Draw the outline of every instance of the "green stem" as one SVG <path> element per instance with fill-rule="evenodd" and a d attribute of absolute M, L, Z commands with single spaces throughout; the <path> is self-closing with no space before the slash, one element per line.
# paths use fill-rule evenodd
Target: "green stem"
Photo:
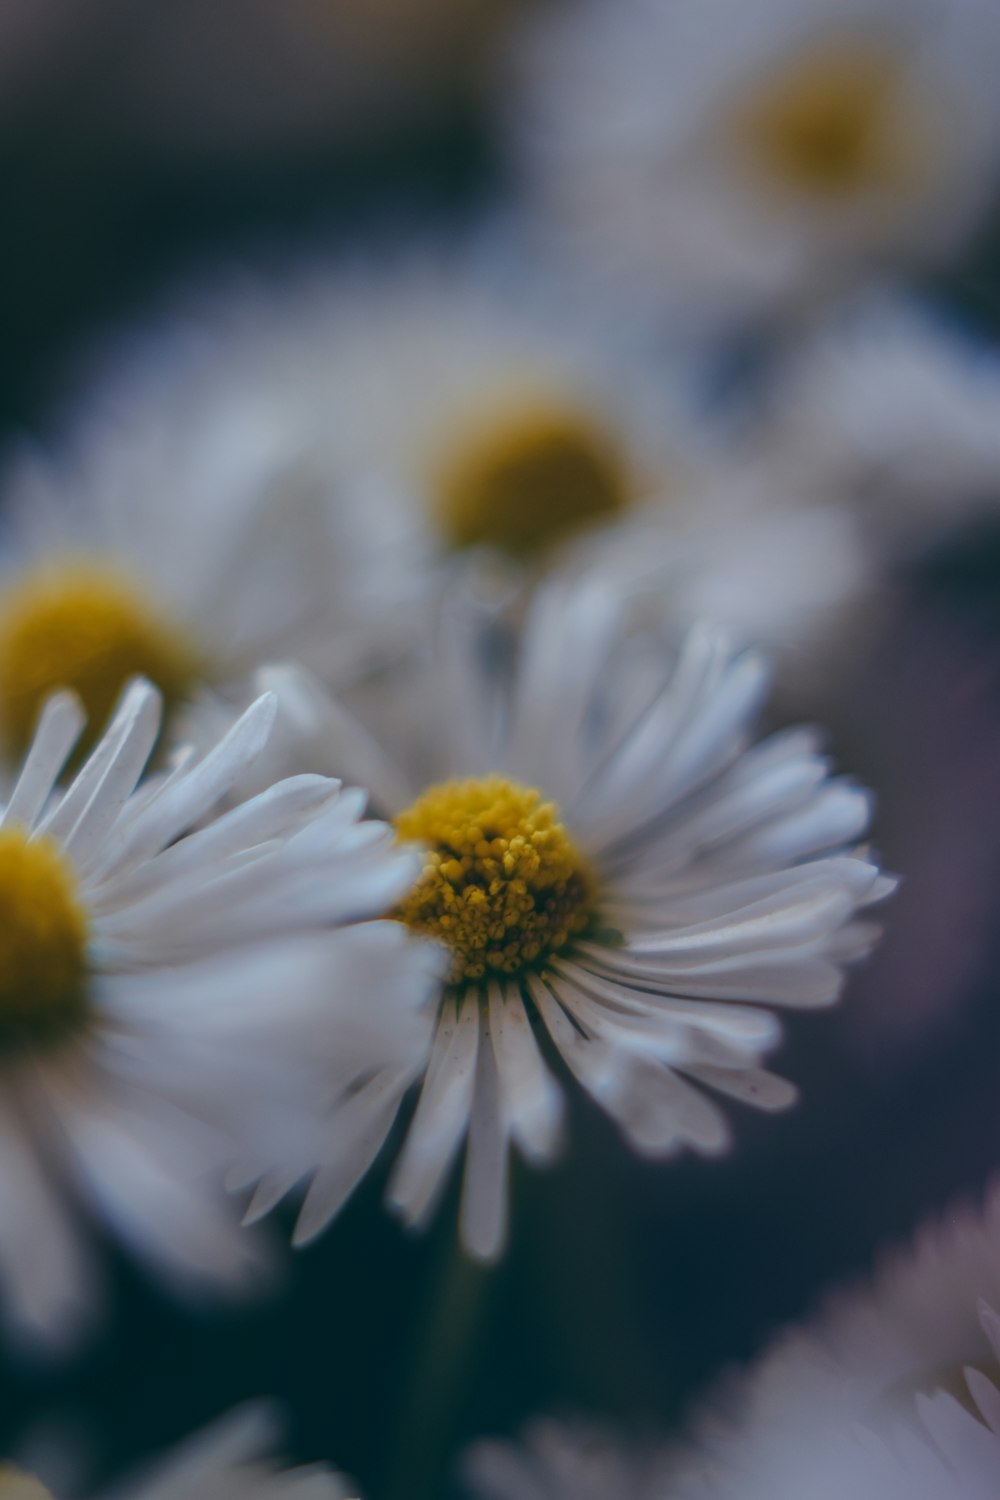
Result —
<path fill-rule="evenodd" d="M 388 1460 L 389 1481 L 385 1490 L 387 1500 L 438 1500 L 450 1459 L 462 1384 L 485 1317 L 490 1271 L 470 1261 L 462 1252 L 455 1229 L 449 1225 L 444 1234 L 444 1251 L 434 1263 L 432 1277 L 415 1325 L 416 1331 L 393 1449 Z"/>

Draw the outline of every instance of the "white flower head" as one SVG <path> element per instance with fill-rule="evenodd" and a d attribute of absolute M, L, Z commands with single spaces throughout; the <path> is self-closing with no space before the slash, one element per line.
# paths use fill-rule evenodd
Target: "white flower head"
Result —
<path fill-rule="evenodd" d="M 339 688 L 352 662 L 390 660 L 424 631 L 440 589 L 461 577 L 495 598 L 529 585 L 556 566 L 579 572 L 599 566 L 629 583 L 667 590 L 681 619 L 712 616 L 741 636 L 812 661 L 870 585 L 870 569 L 851 513 L 830 501 L 808 507 L 775 501 L 771 476 L 751 474 L 725 429 L 681 393 L 674 358 L 613 306 L 582 300 L 561 283 L 555 267 L 532 259 L 506 225 L 491 224 L 475 239 L 356 264 L 339 260 L 299 269 L 276 284 L 221 288 L 198 305 L 195 330 L 174 329 L 174 358 L 160 362 L 141 409 L 158 413 L 179 399 L 183 411 L 218 412 L 214 422 L 281 434 L 298 454 L 298 474 L 311 477 L 334 547 L 304 528 L 301 598 L 327 602 L 288 649 L 261 649 L 262 659 L 296 658 Z M 289 525 L 279 485 L 265 506 L 279 540 Z"/>
<path fill-rule="evenodd" d="M 782 1336 L 749 1374 L 733 1378 L 694 1419 L 692 1440 L 665 1461 L 664 1493 L 679 1500 L 790 1500 L 804 1493 L 825 1500 L 853 1492 L 862 1500 L 901 1500 L 908 1494 L 924 1500 L 982 1500 L 995 1493 L 1000 1453 L 1000 1394 L 981 1369 L 994 1370 L 1000 1345 L 1000 1322 L 990 1308 L 1000 1293 L 1000 1200 L 994 1188 L 983 1211 L 959 1210 L 923 1230 L 913 1245 L 887 1256 L 871 1280 L 839 1294 L 814 1319 Z"/>
<path fill-rule="evenodd" d="M 321 1464 L 295 1468 L 280 1466 L 271 1455 L 279 1435 L 276 1413 L 269 1403 L 255 1402 L 237 1409 L 158 1458 L 141 1473 L 114 1488 L 113 1500 L 347 1500 L 353 1492 L 343 1478 Z M 0 1497 L 4 1500 L 60 1500 L 57 1488 L 52 1493 L 38 1480 L 16 1468 L 0 1466 Z"/>
<path fill-rule="evenodd" d="M 752 474 L 726 429 L 680 390 L 676 362 L 641 326 L 561 285 L 555 267 L 534 261 L 507 225 L 491 224 L 474 240 L 358 263 L 324 260 L 269 282 L 248 277 L 210 286 L 112 362 L 58 462 L 23 459 L 10 480 L 11 539 L 0 581 L 0 752 L 21 753 L 45 693 L 69 685 L 84 698 L 92 725 L 103 722 L 126 677 L 140 672 L 161 686 L 169 716 L 206 692 L 241 699 L 247 673 L 266 660 L 300 660 L 337 688 L 413 647 L 455 574 L 495 598 L 529 586 L 554 567 L 605 568 L 629 583 L 667 590 L 681 619 L 712 616 L 741 636 L 812 664 L 869 588 L 871 570 L 852 515 L 829 498 L 808 508 L 775 499 L 771 476 Z"/>
<path fill-rule="evenodd" d="M 27 443 L 10 455 L 4 475 L 5 543 L 0 569 L 0 750 L 9 762 L 24 752 L 40 707 L 49 693 L 67 686 L 77 692 L 87 709 L 90 734 L 96 735 L 129 677 L 141 674 L 156 684 L 163 695 L 166 720 L 206 688 L 244 698 L 248 674 L 274 655 L 309 660 L 310 651 L 352 650 L 350 629 L 357 621 L 358 574 L 368 574 L 368 559 L 326 492 L 330 479 L 312 463 L 292 401 L 265 390 L 247 350 L 211 323 L 210 308 L 195 302 L 166 324 L 146 331 L 108 357 L 71 431 L 49 450 Z"/>
<path fill-rule="evenodd" d="M 282 313 L 302 401 L 310 409 L 313 434 L 356 487 L 361 476 L 372 475 L 397 499 L 423 549 L 438 555 L 483 546 L 524 561 L 562 547 L 589 527 L 626 518 L 640 508 L 674 502 L 682 506 L 708 460 L 713 439 L 684 398 L 668 359 L 653 360 L 648 331 L 630 327 L 596 302 L 581 303 L 560 281 L 559 267 L 529 256 L 504 226 L 492 225 L 471 242 L 421 249 L 359 268 L 336 264 L 290 288 Z"/>
<path fill-rule="evenodd" d="M 180 750 L 169 766 L 139 783 L 160 730 L 161 699 L 153 686 L 133 682 L 87 760 L 60 792 L 54 786 L 83 726 L 83 711 L 71 693 L 50 698 L 0 819 L 0 1285 L 10 1323 L 20 1333 L 68 1343 L 98 1308 L 82 1217 L 90 1216 L 179 1288 L 237 1287 L 253 1276 L 259 1253 L 231 1214 L 221 1178 L 240 1158 L 299 1141 L 303 1100 L 322 1086 L 325 1098 L 422 1043 L 426 969 L 397 924 L 376 920 L 402 897 L 420 866 L 383 824 L 359 821 L 365 797 L 321 776 L 292 777 L 219 815 L 218 809 L 263 748 L 276 708 L 266 694 L 202 754 Z"/>
<path fill-rule="evenodd" d="M 490 224 L 475 239 L 370 256 L 362 263 L 341 258 L 299 268 L 272 284 L 221 288 L 199 307 L 199 339 L 178 367 L 188 399 L 210 407 L 221 390 L 234 410 L 242 400 L 249 421 L 256 416 L 253 401 L 285 432 L 292 426 L 311 471 L 321 475 L 344 549 L 355 549 L 344 582 L 350 591 L 359 547 L 366 543 L 372 612 L 422 590 L 433 584 L 427 568 L 469 548 L 486 547 L 522 561 L 552 550 L 586 529 L 672 498 L 681 506 L 709 457 L 713 440 L 683 398 L 667 359 L 650 368 L 649 333 L 625 325 L 598 306 L 582 305 L 562 288 L 557 268 L 528 257 L 504 225 Z"/>
<path fill-rule="evenodd" d="M 994 1189 L 984 1214 L 962 1211 L 923 1232 L 912 1247 L 888 1257 L 873 1280 L 841 1294 L 816 1318 L 783 1336 L 749 1374 L 731 1379 L 695 1418 L 688 1442 L 651 1448 L 551 1422 L 536 1422 L 519 1444 L 492 1442 L 474 1445 L 464 1464 L 473 1493 L 484 1500 L 560 1500 L 612 1496 L 618 1500 L 834 1500 L 993 1500 L 1000 1471 L 1000 1394 L 991 1376 L 1000 1355 L 1000 1320 L 988 1304 L 1000 1289 L 1000 1261 L 997 1256 L 1000 1202 Z"/>
<path fill-rule="evenodd" d="M 501 1252 L 506 1228 L 505 1183 L 511 1142 L 533 1163 L 551 1160 L 560 1143 L 563 1096 L 539 1045 L 541 1036 L 640 1152 L 663 1157 L 687 1147 L 709 1154 L 725 1149 L 729 1132 L 713 1091 L 771 1110 L 791 1102 L 793 1087 L 759 1066 L 780 1031 L 770 1007 L 829 1005 L 840 991 L 842 963 L 868 949 L 874 929 L 852 920 L 856 911 L 892 888 L 856 844 L 869 825 L 869 798 L 846 780 L 832 780 L 811 730 L 780 734 L 748 751 L 749 725 L 765 690 L 766 671 L 754 653 L 734 654 L 715 630 L 695 627 L 680 643 L 658 615 L 633 617 L 629 598 L 598 578 L 537 591 L 521 633 L 474 604 L 445 609 L 438 641 L 426 668 L 369 695 L 363 722 L 292 674 L 269 674 L 309 733 L 306 757 L 324 755 L 350 775 L 364 764 L 377 809 L 392 814 L 399 834 L 426 849 L 425 874 L 396 910 L 404 924 L 441 942 L 451 965 L 438 1003 L 435 1038 L 413 1121 L 389 1182 L 389 1201 L 408 1223 L 425 1222 L 468 1135 L 461 1235 L 470 1252 L 487 1260 Z M 388 1070 L 350 1104 L 357 1143 L 346 1171 L 343 1120 L 331 1119 L 331 1163 L 312 1180 L 299 1223 L 300 1238 L 319 1232 L 385 1138 L 400 1099 L 399 1079 Z M 263 1185 L 253 1211 L 268 1209 L 295 1178 Z"/>
<path fill-rule="evenodd" d="M 849 304 L 778 365 L 767 399 L 762 427 L 765 444 L 799 490 L 837 495 L 854 509 L 865 532 L 892 557 L 914 552 L 945 530 L 1000 509 L 1000 358 L 995 350 L 913 302 L 873 295 Z"/>
<path fill-rule="evenodd" d="M 665 298 L 676 315 L 712 327 L 833 287 L 873 263 L 934 257 L 959 243 L 988 201 L 1000 155 L 1000 115 L 992 75 L 1000 18 L 987 0 L 675 0 L 586 0 L 544 20 L 524 41 L 526 86 L 514 90 L 511 119 L 540 212 L 562 231 L 562 243 L 630 287 L 638 281 Z"/>

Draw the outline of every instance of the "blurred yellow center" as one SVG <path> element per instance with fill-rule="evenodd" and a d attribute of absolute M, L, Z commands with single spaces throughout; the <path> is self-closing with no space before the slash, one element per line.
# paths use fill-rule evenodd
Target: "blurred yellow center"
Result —
<path fill-rule="evenodd" d="M 0 1500 L 52 1500 L 51 1494 L 37 1479 L 9 1464 L 0 1464 Z"/>
<path fill-rule="evenodd" d="M 539 966 L 588 926 L 593 910 L 595 883 L 559 818 L 557 806 L 543 800 L 539 791 L 493 776 L 480 779 L 458 780 L 431 787 L 395 820 L 400 837 L 421 842 L 429 849 L 424 874 L 396 912 L 409 927 L 447 943 L 453 954 L 450 982 L 475 981 L 490 975 L 514 975 Z"/>
<path fill-rule="evenodd" d="M 32 1044 L 57 1040 L 80 1025 L 86 1016 L 86 952 L 88 931 L 86 917 L 78 901 L 75 877 L 57 845 L 43 834 L 28 841 L 24 828 L 0 828 L 0 1053 Z"/>
<path fill-rule="evenodd" d="M 909 171 L 908 153 L 894 118 L 898 101 L 899 59 L 891 50 L 875 41 L 835 41 L 805 49 L 766 78 L 737 111 L 734 124 L 756 163 L 772 179 L 796 191 L 820 197 L 846 196 L 898 178 Z"/>
<path fill-rule="evenodd" d="M 88 750 L 100 734 L 125 682 L 136 674 L 148 677 L 162 692 L 166 714 L 191 691 L 198 674 L 195 655 L 180 629 L 163 620 L 125 576 L 97 564 L 72 562 L 31 573 L 0 598 L 0 736 L 9 755 L 21 754 L 29 743 L 42 704 L 54 690 L 68 686 L 78 692 L 88 716 L 87 738 L 77 752 Z"/>
<path fill-rule="evenodd" d="M 541 402 L 501 410 L 469 423 L 460 440 L 452 443 L 437 478 L 438 517 L 453 546 L 491 545 L 518 556 L 530 555 L 592 523 L 612 517 L 628 505 L 631 495 L 626 465 L 614 441 L 588 413 Z"/>

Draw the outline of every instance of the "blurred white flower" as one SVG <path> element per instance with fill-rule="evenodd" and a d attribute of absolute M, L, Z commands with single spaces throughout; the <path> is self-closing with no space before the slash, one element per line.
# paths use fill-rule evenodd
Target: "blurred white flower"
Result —
<path fill-rule="evenodd" d="M 1000 12 L 985 0 L 619 0 L 585 0 L 552 10 L 523 40 L 523 88 L 512 90 L 511 121 L 538 209 L 569 250 L 630 288 L 639 282 L 694 327 L 710 332 L 838 288 L 845 280 L 879 264 L 934 258 L 958 246 L 988 202 L 1000 157 L 1000 110 L 993 74 L 1000 32 Z"/>
<path fill-rule="evenodd" d="M 662 1500 L 656 1485 L 655 1457 L 605 1433 L 582 1426 L 568 1426 L 552 1421 L 537 1421 L 530 1426 L 519 1443 L 483 1441 L 474 1445 L 463 1462 L 464 1477 L 476 1500 Z"/>
<path fill-rule="evenodd" d="M 344 617 L 353 618 L 338 587 L 345 548 L 330 532 L 331 510 L 317 478 L 306 466 L 299 434 L 281 407 L 258 400 L 252 382 L 228 371 L 208 389 L 197 380 L 200 354 L 196 330 L 178 325 L 122 362 L 94 391 L 76 432 L 53 457 L 25 447 L 11 460 L 6 473 L 4 549 L 0 564 L 0 745 L 9 758 L 22 752 L 47 694 L 65 686 L 78 692 L 96 734 L 129 676 L 142 674 L 161 688 L 167 715 L 206 686 L 236 692 L 260 662 L 276 654 L 308 658 L 309 647 L 324 644 L 327 661 Z"/>
<path fill-rule="evenodd" d="M 994 1299 L 1000 1291 L 1000 1200 L 994 1190 L 984 1214 L 960 1212 L 921 1233 L 914 1246 L 889 1258 L 873 1280 L 831 1301 L 821 1316 L 783 1336 L 753 1371 L 729 1381 L 695 1419 L 691 1441 L 654 1450 L 550 1422 L 534 1424 L 520 1444 L 493 1442 L 475 1444 L 464 1464 L 473 1493 L 485 1500 L 565 1500 L 613 1495 L 618 1500 L 841 1500 L 993 1500 L 1000 1471 L 1000 1392 L 981 1367 L 994 1374 L 1000 1354 L 1000 1321 L 978 1294 Z"/>
<path fill-rule="evenodd" d="M 1000 1323 L 987 1305 L 1000 1299 L 1000 1198 L 994 1188 L 982 1213 L 963 1209 L 924 1229 L 913 1245 L 886 1258 L 872 1280 L 833 1298 L 818 1317 L 783 1336 L 748 1375 L 734 1378 L 693 1422 L 694 1439 L 665 1464 L 664 1493 L 678 1500 L 796 1500 L 804 1493 L 826 1500 L 852 1493 L 865 1500 L 915 1496 L 922 1500 L 979 1500 L 995 1494 L 1000 1462 L 1000 1394 L 980 1369 L 995 1371 L 1000 1345 Z"/>
<path fill-rule="evenodd" d="M 302 1141 L 300 1121 L 311 1090 L 327 1098 L 422 1043 L 427 1031 L 419 1013 L 428 986 L 420 950 L 395 923 L 371 921 L 400 899 L 421 867 L 383 824 L 358 822 L 365 798 L 319 776 L 293 777 L 218 817 L 215 812 L 261 750 L 274 716 L 274 700 L 262 696 L 203 756 L 179 751 L 170 767 L 139 783 L 159 731 L 161 700 L 149 683 L 133 682 L 88 760 L 61 793 L 53 789 L 84 723 L 78 700 L 66 692 L 51 698 L 0 818 L 0 1281 L 10 1324 L 17 1333 L 67 1344 L 98 1311 L 93 1269 L 78 1222 L 82 1208 L 178 1287 L 237 1286 L 253 1276 L 259 1252 L 230 1213 L 221 1177 L 238 1157 Z"/>
<path fill-rule="evenodd" d="M 106 1500 L 347 1500 L 352 1492 L 342 1477 L 320 1464 L 291 1469 L 279 1466 L 271 1455 L 279 1434 L 274 1412 L 267 1403 L 253 1403 L 235 1410 L 155 1460 L 140 1474 L 115 1488 Z M 52 1500 L 48 1490 L 33 1478 L 14 1469 L 0 1467 L 0 1492 L 6 1500 Z"/>
<path fill-rule="evenodd" d="M 769 1110 L 790 1104 L 795 1090 L 758 1065 L 780 1030 L 767 1006 L 816 1007 L 834 1002 L 845 962 L 868 949 L 876 930 L 851 918 L 893 886 L 855 846 L 869 825 L 869 796 L 843 780 L 830 780 L 813 731 L 780 734 L 747 752 L 748 725 L 763 696 L 766 673 L 755 654 L 734 654 L 712 629 L 698 627 L 680 642 L 658 607 L 646 614 L 598 576 L 570 586 L 544 585 L 535 595 L 520 637 L 487 609 L 457 599 L 444 610 L 431 660 L 370 690 L 357 718 L 293 670 L 266 673 L 297 729 L 302 763 L 338 765 L 350 777 L 362 766 L 377 807 L 427 850 L 424 876 L 396 910 L 403 923 L 442 942 L 451 960 L 419 1102 L 389 1186 L 389 1201 L 408 1223 L 422 1224 L 432 1212 L 468 1133 L 461 1227 L 464 1244 L 478 1258 L 496 1257 L 505 1242 L 507 1151 L 512 1140 L 534 1163 L 552 1159 L 560 1143 L 562 1094 L 538 1046 L 541 1033 L 639 1152 L 664 1157 L 686 1147 L 713 1154 L 727 1145 L 726 1119 L 705 1091 L 714 1090 Z M 331 1118 L 329 1150 L 306 1195 L 296 1234 L 300 1242 L 322 1230 L 380 1147 L 412 1075 L 386 1070 Z M 300 1176 L 302 1166 L 261 1184 L 250 1213 L 265 1213 Z"/>
<path fill-rule="evenodd" d="M 609 304 L 581 301 L 578 289 L 564 287 L 555 268 L 529 259 L 513 239 L 497 235 L 470 252 L 303 284 L 282 386 L 296 379 L 317 442 L 328 443 L 330 472 L 341 476 L 333 493 L 359 494 L 366 482 L 398 503 L 378 518 L 385 531 L 395 522 L 399 555 L 443 565 L 458 552 L 478 548 L 483 559 L 508 559 L 507 585 L 562 565 L 577 573 L 599 567 L 627 582 L 665 591 L 682 621 L 711 616 L 743 637 L 811 661 L 871 586 L 871 571 L 852 517 L 830 499 L 807 507 L 775 495 L 771 474 L 746 468 L 723 426 L 698 407 L 693 373 Z"/>
<path fill-rule="evenodd" d="M 271 517 L 273 558 L 248 535 L 242 549 L 277 574 L 247 577 L 246 610 L 264 630 L 275 607 L 294 609 L 301 626 L 293 640 L 262 655 L 303 659 L 335 686 L 357 664 L 412 648 L 440 591 L 475 553 L 482 586 L 497 596 L 531 584 L 556 565 L 577 572 L 598 566 L 628 582 L 666 592 L 683 621 L 709 614 L 742 636 L 812 665 L 871 587 L 872 572 L 851 513 L 829 500 L 809 506 L 776 494 L 770 472 L 755 473 L 681 381 L 681 366 L 610 306 L 584 304 L 562 285 L 555 269 L 531 261 L 508 229 L 494 224 L 473 242 L 364 265 L 326 262 L 273 284 L 222 286 L 196 303 L 149 343 L 145 381 L 127 369 L 103 400 L 103 429 L 133 460 L 119 492 L 155 496 L 158 525 L 168 526 L 171 487 L 181 482 L 201 499 L 218 480 L 212 464 L 219 449 L 243 460 L 233 487 L 255 495 L 271 468 L 276 473 L 260 503 L 262 525 Z M 285 490 L 308 486 L 315 502 L 295 528 Z M 185 457 L 180 476 L 166 449 L 180 443 Z M 135 434 L 146 428 L 152 438 L 138 454 Z M 278 452 L 269 469 L 259 450 L 268 444 Z M 241 580 L 234 565 L 223 603 Z"/>
<path fill-rule="evenodd" d="M 768 390 L 758 438 L 785 475 L 785 482 L 804 496 L 834 494 L 853 507 L 873 545 L 893 558 L 917 551 L 950 527 L 1000 510 L 1000 354 L 917 304 L 879 294 L 848 305 L 778 364 Z"/>

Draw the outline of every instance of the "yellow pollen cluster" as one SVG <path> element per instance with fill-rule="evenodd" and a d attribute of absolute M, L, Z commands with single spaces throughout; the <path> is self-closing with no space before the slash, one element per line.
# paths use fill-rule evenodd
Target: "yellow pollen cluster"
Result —
<path fill-rule="evenodd" d="M 396 913 L 408 926 L 447 943 L 454 954 L 450 982 L 476 981 L 490 975 L 513 976 L 540 965 L 588 926 L 593 910 L 595 883 L 564 828 L 554 803 L 543 801 L 539 791 L 494 776 L 450 782 L 430 788 L 395 820 L 399 836 L 425 844 L 429 850 L 424 874 Z"/>
<path fill-rule="evenodd" d="M 35 1478 L 12 1465 L 0 1463 L 0 1500 L 52 1500 L 50 1492 Z"/>
<path fill-rule="evenodd" d="M 163 622 L 131 583 L 111 568 L 90 562 L 71 562 L 38 570 L 0 597 L 0 737 L 9 756 L 20 755 L 29 744 L 42 703 L 54 691 L 68 686 L 78 692 L 88 716 L 87 738 L 77 751 L 78 758 L 97 740 L 124 684 L 134 675 L 146 675 L 162 692 L 166 712 L 188 695 L 198 676 L 195 655 L 179 630 Z"/>
<path fill-rule="evenodd" d="M 0 828 L 0 1054 L 29 1045 L 53 1042 L 82 1025 L 87 1015 L 86 973 L 87 921 L 78 900 L 74 875 L 57 845 L 43 834 L 28 841 L 24 828 Z"/>
<path fill-rule="evenodd" d="M 833 198 L 864 191 L 898 179 L 909 170 L 894 118 L 898 89 L 898 60 L 888 48 L 872 40 L 842 40 L 808 48 L 765 81 L 737 113 L 734 125 L 756 161 L 771 178 L 797 191 L 819 197 Z"/>
<path fill-rule="evenodd" d="M 589 414 L 543 401 L 503 407 L 471 422 L 457 443 L 453 440 L 436 479 L 439 522 L 454 547 L 490 545 L 517 556 L 529 556 L 594 522 L 612 517 L 627 506 L 631 498 L 629 475 L 616 443 Z"/>

